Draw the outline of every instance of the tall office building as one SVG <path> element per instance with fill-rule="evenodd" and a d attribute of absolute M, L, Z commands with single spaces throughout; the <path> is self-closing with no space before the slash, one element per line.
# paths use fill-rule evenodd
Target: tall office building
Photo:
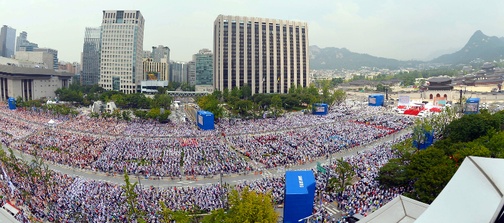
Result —
<path fill-rule="evenodd" d="M 189 61 L 187 64 L 187 82 L 190 86 L 194 86 L 195 85 L 196 77 L 196 67 L 194 59 L 193 61 Z"/>
<path fill-rule="evenodd" d="M 4 57 L 11 58 L 14 56 L 15 49 L 16 31 L 16 30 L 8 26 L 4 25 L 3 25 L 0 31 L 0 56 Z"/>
<path fill-rule="evenodd" d="M 170 81 L 173 82 L 184 83 L 188 82 L 188 67 L 186 63 L 184 62 L 173 62 L 173 60 L 170 64 Z"/>
<path fill-rule="evenodd" d="M 154 45 L 152 48 L 152 54 L 151 58 L 153 58 L 153 61 L 156 62 L 161 62 L 162 57 L 167 59 L 167 61 L 170 61 L 170 48 L 166 46 L 160 45 L 156 47 Z"/>
<path fill-rule="evenodd" d="M 169 81 L 169 68 L 170 70 L 169 62 L 165 59 L 167 58 L 161 59 L 161 62 L 154 62 L 153 58 L 144 58 L 143 61 L 143 68 L 144 74 L 143 79 L 145 80 L 158 81 Z"/>
<path fill-rule="evenodd" d="M 19 34 L 19 35 L 16 40 L 16 51 L 33 51 L 33 49 L 38 48 L 38 44 L 34 43 L 31 42 L 27 40 L 27 32 L 23 31 Z"/>
<path fill-rule="evenodd" d="M 51 69 L 57 70 L 59 66 L 58 51 L 54 49 L 48 48 L 33 48 L 32 51 L 35 52 L 45 52 L 52 55 L 53 57 L 53 64 L 52 68 L 48 68 Z"/>
<path fill-rule="evenodd" d="M 214 74 L 214 87 L 219 90 L 230 89 L 248 84 L 251 88 L 253 93 L 287 93 L 290 88 L 296 86 L 304 87 L 310 85 L 309 72 L 309 54 L 308 27 L 306 22 L 289 21 L 283 20 L 249 17 L 229 16 L 219 15 L 214 23 L 214 62 L 213 66 Z"/>
<path fill-rule="evenodd" d="M 127 93 L 134 93 L 139 91 L 139 85 L 143 78 L 143 66 L 142 62 L 143 50 L 143 43 L 144 27 L 145 21 L 140 11 L 132 10 L 103 10 L 102 26 L 100 64 L 100 76 L 99 85 L 107 90 L 115 90 Z"/>
<path fill-rule="evenodd" d="M 88 27 L 85 30 L 85 34 L 83 48 L 82 58 L 82 62 L 81 83 L 84 85 L 93 85 L 99 83 L 100 75 L 100 55 L 101 27 L 94 28 Z"/>
<path fill-rule="evenodd" d="M 193 60 L 195 63 L 195 85 L 213 85 L 213 56 L 212 52 L 208 49 L 202 49 L 198 53 L 193 55 Z"/>
<path fill-rule="evenodd" d="M 150 51 L 143 51 L 143 55 L 142 58 L 144 59 L 148 58 L 152 58 L 152 52 Z"/>

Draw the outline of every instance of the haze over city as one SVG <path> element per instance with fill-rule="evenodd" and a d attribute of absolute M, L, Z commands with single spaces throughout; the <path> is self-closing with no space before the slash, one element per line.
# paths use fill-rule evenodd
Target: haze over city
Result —
<path fill-rule="evenodd" d="M 400 1 L 396 0 L 384 1 L 361 0 L 353 1 L 348 0 L 338 1 L 323 0 L 311 1 L 272 1 L 226 0 L 204 1 L 200 0 L 182 1 L 165 1 L 157 0 L 142 2 L 129 0 L 123 1 L 89 1 L 35 0 L 19 2 L 0 0 L 2 11 L 0 15 L 0 23 L 11 26 L 17 30 L 17 35 L 22 31 L 27 31 L 29 40 L 42 46 L 57 49 L 61 60 L 68 61 L 80 61 L 85 27 L 100 27 L 103 10 L 113 9 L 140 10 L 146 19 L 144 42 L 144 49 L 149 50 L 151 46 L 165 45 L 170 47 L 172 60 L 186 61 L 191 59 L 191 55 L 203 48 L 212 49 L 213 33 L 213 22 L 218 14 L 273 18 L 278 19 L 307 21 L 309 28 L 309 44 L 321 47 L 331 47 L 346 48 L 354 52 L 367 53 L 376 56 L 405 60 L 416 59 L 427 60 L 445 53 L 451 53 L 463 47 L 469 37 L 478 29 L 490 36 L 504 36 L 504 30 L 500 27 L 504 20 L 501 10 L 504 6 L 504 1 L 491 0 L 486 2 L 470 1 Z"/>

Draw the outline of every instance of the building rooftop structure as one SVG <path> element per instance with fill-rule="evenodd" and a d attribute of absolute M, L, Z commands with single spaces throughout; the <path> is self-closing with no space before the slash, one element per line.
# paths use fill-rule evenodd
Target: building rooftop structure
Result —
<path fill-rule="evenodd" d="M 400 195 L 392 200 L 382 207 L 359 221 L 359 223 L 413 223 L 429 206 L 429 205 L 419 201 Z"/>
<path fill-rule="evenodd" d="M 476 157 L 470 156 L 465 159 L 455 174 L 441 192 L 420 217 L 414 222 L 419 223 L 446 222 L 504 222 L 504 195 L 504 174 L 501 173 L 504 168 L 504 159 Z"/>
<path fill-rule="evenodd" d="M 32 67 L 21 67 L 10 65 L 0 65 L 0 74 L 9 75 L 29 76 L 40 75 L 58 76 L 65 77 L 71 77 L 75 74 L 64 72 L 58 72 L 52 69 L 30 68 Z"/>

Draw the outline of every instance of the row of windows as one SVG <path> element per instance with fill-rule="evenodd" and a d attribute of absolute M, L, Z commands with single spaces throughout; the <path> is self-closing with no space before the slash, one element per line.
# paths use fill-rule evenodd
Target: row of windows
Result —
<path fill-rule="evenodd" d="M 105 19 L 101 22 L 107 24 L 111 23 L 114 24 L 118 23 L 116 24 L 129 24 L 127 23 L 134 24 L 138 24 L 138 20 L 134 19 L 122 20 L 124 19 Z"/>
<path fill-rule="evenodd" d="M 111 31 L 118 30 L 132 30 L 138 25 L 134 25 L 116 24 L 112 24 L 108 25 L 102 25 L 102 29 L 104 32 L 108 30 L 113 30 Z"/>
<path fill-rule="evenodd" d="M 117 34 L 117 35 L 112 34 L 102 35 L 102 42 L 106 42 L 110 41 L 114 42 L 119 41 L 125 41 L 130 42 L 134 39 L 134 35 Z"/>
<path fill-rule="evenodd" d="M 102 78 L 101 82 L 105 83 L 109 83 L 113 82 L 112 77 L 112 76 L 105 75 L 100 77 Z M 120 83 L 123 84 L 133 84 L 133 83 L 130 79 L 126 79 L 129 77 L 125 77 L 121 76 Z"/>
<path fill-rule="evenodd" d="M 108 54 L 123 55 L 132 55 L 133 53 L 133 51 L 129 50 L 112 50 L 114 51 L 110 50 L 103 50 L 101 51 L 102 57 Z"/>

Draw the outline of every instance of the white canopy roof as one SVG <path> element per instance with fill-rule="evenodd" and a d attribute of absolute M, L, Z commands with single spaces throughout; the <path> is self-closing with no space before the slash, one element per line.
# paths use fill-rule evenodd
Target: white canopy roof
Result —
<path fill-rule="evenodd" d="M 52 118 L 49 122 L 48 120 L 48 124 L 54 124 L 55 122 Z"/>
<path fill-rule="evenodd" d="M 494 222 L 503 204 L 504 180 L 504 159 L 500 159 L 476 157 L 467 157 L 449 182 L 424 213 L 414 223 L 452 222 Z"/>
<path fill-rule="evenodd" d="M 360 220 L 359 223 L 412 223 L 426 210 L 429 205 L 404 196 L 400 195 L 366 217 Z"/>

